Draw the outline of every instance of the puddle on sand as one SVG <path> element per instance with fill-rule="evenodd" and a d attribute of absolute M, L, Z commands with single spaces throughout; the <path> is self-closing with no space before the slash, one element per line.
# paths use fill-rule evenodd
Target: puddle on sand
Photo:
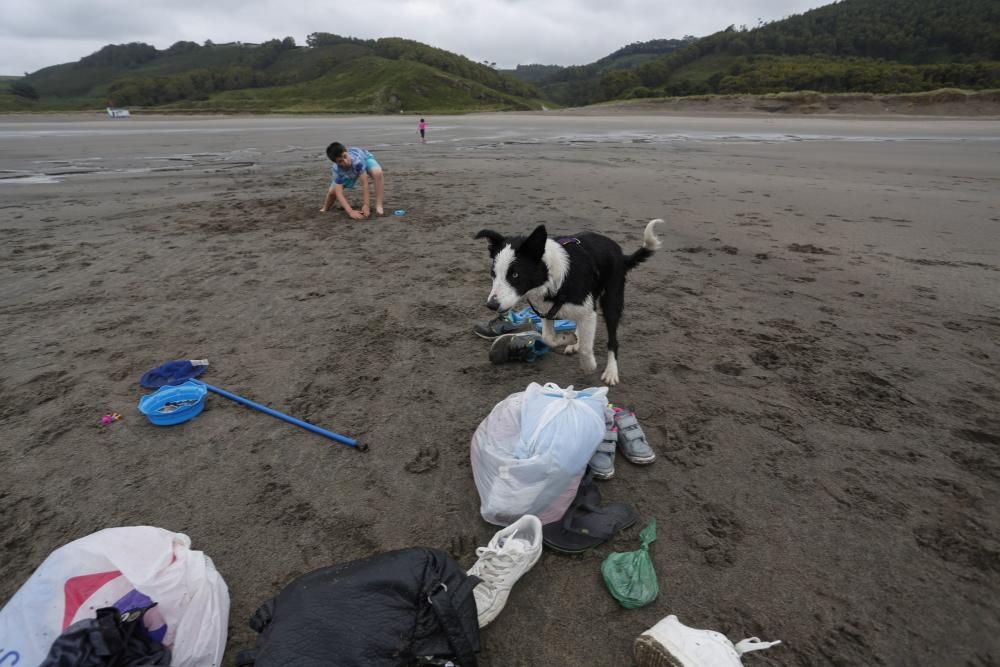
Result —
<path fill-rule="evenodd" d="M 0 173 L 0 185 L 5 184 L 49 184 L 62 182 L 64 179 L 60 177 L 43 174 L 23 174 L 9 175 Z"/>
<path fill-rule="evenodd" d="M 206 173 L 256 167 L 256 161 L 246 159 L 248 153 L 257 153 L 256 149 L 242 149 L 228 153 L 198 153 L 143 157 L 139 160 L 166 163 L 170 166 L 115 166 L 106 162 L 94 163 L 105 159 L 98 157 L 91 157 L 72 160 L 35 160 L 32 164 L 49 166 L 41 170 L 0 170 L 0 184 L 48 184 L 64 182 L 68 178 L 86 175 L 128 175 L 165 172 L 202 172 Z"/>

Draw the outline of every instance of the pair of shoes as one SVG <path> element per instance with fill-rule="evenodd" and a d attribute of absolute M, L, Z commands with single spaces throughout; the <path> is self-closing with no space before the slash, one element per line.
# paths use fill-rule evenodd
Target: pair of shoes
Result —
<path fill-rule="evenodd" d="M 472 590 L 477 604 L 479 627 L 484 627 L 495 619 L 505 605 L 511 589 L 518 579 L 533 567 L 542 554 L 542 524 L 535 515 L 524 515 L 514 523 L 496 533 L 487 546 L 477 548 L 476 552 L 479 559 L 467 573 L 483 580 Z"/>
<path fill-rule="evenodd" d="M 633 411 L 628 411 L 609 405 L 605 411 L 606 427 L 605 435 L 588 464 L 595 479 L 604 480 L 612 478 L 615 472 L 614 462 L 616 450 L 620 449 L 624 457 L 634 464 L 647 465 L 655 461 L 656 455 L 646 440 L 645 435 Z"/>
<path fill-rule="evenodd" d="M 505 311 L 486 323 L 477 323 L 473 328 L 473 332 L 482 338 L 489 339 L 493 339 L 502 335 L 527 329 L 531 325 L 524 318 L 518 319 L 514 319 L 512 311 Z"/>
<path fill-rule="evenodd" d="M 551 349 L 543 342 L 541 334 L 534 331 L 524 331 L 526 332 L 502 334 L 496 337 L 490 347 L 489 358 L 494 365 L 512 361 L 518 361 L 533 362 L 545 355 Z"/>
<path fill-rule="evenodd" d="M 505 311 L 487 322 L 481 322 L 474 325 L 473 332 L 480 337 L 487 339 L 492 339 L 505 334 L 532 329 L 541 334 L 542 328 L 541 318 L 530 308 L 526 308 L 519 311 Z M 562 332 L 575 331 L 576 326 L 575 322 L 568 320 L 555 320 L 553 324 L 556 332 Z"/>
<path fill-rule="evenodd" d="M 741 667 L 742 663 L 740 656 L 744 653 L 767 649 L 782 642 L 765 642 L 753 637 L 734 644 L 722 634 L 714 631 L 691 628 L 681 623 L 675 615 L 669 615 L 637 638 L 634 644 L 633 651 L 637 667 Z"/>

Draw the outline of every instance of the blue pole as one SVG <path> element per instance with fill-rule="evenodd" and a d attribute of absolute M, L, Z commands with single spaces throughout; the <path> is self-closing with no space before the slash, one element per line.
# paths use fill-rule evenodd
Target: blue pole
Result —
<path fill-rule="evenodd" d="M 369 446 L 359 443 L 355 440 L 282 413 L 242 397 L 206 383 L 205 387 L 211 391 L 236 402 L 310 431 L 362 451 L 366 451 Z"/>

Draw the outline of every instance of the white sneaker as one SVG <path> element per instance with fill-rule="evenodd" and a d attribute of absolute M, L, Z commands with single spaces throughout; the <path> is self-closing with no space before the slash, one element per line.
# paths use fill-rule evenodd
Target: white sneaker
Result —
<path fill-rule="evenodd" d="M 782 642 L 764 642 L 755 637 L 740 641 L 735 645 L 721 633 L 688 627 L 681 623 L 675 615 L 669 615 L 637 638 L 634 644 L 634 654 L 638 667 L 742 667 L 741 655 L 748 652 L 766 649 Z"/>
<path fill-rule="evenodd" d="M 477 606 L 479 626 L 484 627 L 495 619 L 505 605 L 511 589 L 520 577 L 533 567 L 542 553 L 542 524 L 536 516 L 524 515 L 514 523 L 496 533 L 487 546 L 477 548 L 476 552 L 479 559 L 467 573 L 483 580 L 473 590 Z"/>

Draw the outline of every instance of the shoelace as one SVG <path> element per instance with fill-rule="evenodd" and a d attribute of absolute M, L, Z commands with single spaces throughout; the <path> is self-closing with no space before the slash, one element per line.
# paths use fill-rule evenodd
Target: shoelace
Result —
<path fill-rule="evenodd" d="M 756 637 L 752 637 L 740 641 L 734 645 L 736 651 L 738 655 L 742 655 L 745 653 L 767 649 L 782 642 L 780 640 L 768 642 L 762 641 Z"/>
<path fill-rule="evenodd" d="M 479 578 L 482 579 L 482 584 L 492 589 L 496 588 L 495 582 L 503 577 L 506 572 L 516 564 L 513 554 L 520 555 L 524 553 L 523 549 L 517 546 L 512 542 L 509 547 L 505 545 L 500 550 L 489 547 L 480 547 L 475 550 L 479 561 Z"/>

